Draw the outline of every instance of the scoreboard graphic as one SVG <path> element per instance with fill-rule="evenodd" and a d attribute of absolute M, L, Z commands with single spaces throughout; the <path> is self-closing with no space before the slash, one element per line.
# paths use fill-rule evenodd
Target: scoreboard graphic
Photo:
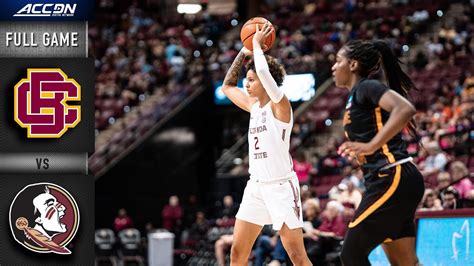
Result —
<path fill-rule="evenodd" d="M 5 2 L 0 11 L 0 105 L 0 220 L 0 265 L 94 265 L 94 177 L 88 174 L 88 155 L 94 151 L 94 88 L 94 59 L 88 56 L 87 37 L 88 22 L 94 14 L 95 0 L 53 0 L 34 1 L 18 0 Z"/>

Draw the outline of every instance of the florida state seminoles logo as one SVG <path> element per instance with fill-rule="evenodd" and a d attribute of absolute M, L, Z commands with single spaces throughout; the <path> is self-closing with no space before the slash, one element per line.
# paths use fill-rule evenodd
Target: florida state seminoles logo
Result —
<path fill-rule="evenodd" d="M 14 86 L 14 98 L 15 104 L 14 109 L 15 121 L 22 127 L 28 129 L 28 138 L 59 138 L 70 128 L 74 127 L 81 121 L 80 112 L 80 105 L 69 106 L 66 101 L 79 101 L 81 98 L 81 87 L 74 79 L 70 79 L 61 69 L 41 69 L 31 68 L 27 70 L 27 79 L 23 79 Z"/>
<path fill-rule="evenodd" d="M 18 193 L 10 206 L 9 219 L 11 231 L 15 240 L 29 250 L 40 253 L 44 253 L 71 254 L 71 251 L 66 247 L 74 237 L 78 229 L 80 219 L 78 206 L 71 194 L 63 188 L 55 184 L 49 183 L 37 183 L 26 186 Z"/>

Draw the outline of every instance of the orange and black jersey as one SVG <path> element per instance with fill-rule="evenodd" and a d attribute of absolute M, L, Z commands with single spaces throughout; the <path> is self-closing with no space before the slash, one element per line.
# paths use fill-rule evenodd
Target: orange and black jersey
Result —
<path fill-rule="evenodd" d="M 368 143 L 377 133 L 381 129 L 388 119 L 391 114 L 381 108 L 378 103 L 383 94 L 389 89 L 378 80 L 368 79 L 361 79 L 353 88 L 350 93 L 346 105 L 343 123 L 346 136 L 350 141 L 354 141 Z M 365 156 L 358 156 L 358 160 L 364 171 L 369 171 L 404 158 L 408 157 L 406 149 L 406 145 L 402 138 L 401 133 L 398 133 L 387 143 L 383 145 L 381 149 L 377 150 L 374 154 Z"/>

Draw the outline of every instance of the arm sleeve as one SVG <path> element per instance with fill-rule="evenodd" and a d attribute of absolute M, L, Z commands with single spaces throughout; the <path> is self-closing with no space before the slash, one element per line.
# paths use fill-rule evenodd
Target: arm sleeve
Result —
<path fill-rule="evenodd" d="M 273 102 L 278 103 L 280 102 L 284 95 L 283 91 L 279 88 L 276 82 L 271 75 L 266 59 L 262 50 L 257 48 L 253 50 L 256 73 L 265 90 Z"/>
<path fill-rule="evenodd" d="M 361 83 L 359 88 L 357 91 L 357 97 L 356 95 L 357 103 L 365 107 L 372 108 L 378 106 L 379 101 L 383 94 L 390 89 L 380 82 L 376 80 L 366 80 Z"/>

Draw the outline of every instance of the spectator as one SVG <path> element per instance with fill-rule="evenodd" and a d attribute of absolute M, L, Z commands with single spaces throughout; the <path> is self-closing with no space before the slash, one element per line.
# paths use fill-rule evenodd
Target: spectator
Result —
<path fill-rule="evenodd" d="M 293 167 L 295 172 L 296 172 L 300 185 L 308 185 L 310 180 L 309 179 L 310 174 L 313 170 L 313 168 L 311 164 L 307 159 L 305 152 L 302 150 L 298 150 L 294 160 L 293 158 Z"/>
<path fill-rule="evenodd" d="M 118 212 L 118 216 L 114 219 L 114 229 L 116 233 L 118 233 L 124 229 L 131 228 L 133 228 L 133 222 L 131 218 L 127 215 L 127 211 L 124 208 L 120 208 Z"/>
<path fill-rule="evenodd" d="M 451 186 L 449 187 L 440 194 L 442 195 L 443 207 L 445 209 L 455 209 L 462 208 L 462 206 L 460 206 L 459 197 L 459 193 Z"/>
<path fill-rule="evenodd" d="M 345 184 L 350 181 L 351 181 L 356 185 L 357 185 L 359 181 L 356 177 L 352 176 L 352 171 L 353 167 L 351 165 L 347 165 L 343 167 L 341 174 L 343 178 L 340 183 L 345 183 Z"/>
<path fill-rule="evenodd" d="M 343 206 L 339 202 L 335 201 L 331 201 L 327 203 L 325 212 L 323 212 L 323 218 L 322 223 L 319 228 L 319 232 L 318 235 L 320 236 L 338 238 L 343 238 L 345 232 L 346 226 L 343 222 L 342 216 Z"/>
<path fill-rule="evenodd" d="M 267 256 L 270 255 L 272 262 L 268 265 L 280 264 L 287 260 L 287 255 L 280 238 L 278 234 L 275 234 L 272 230 L 270 226 L 264 226 L 261 234 L 258 238 L 256 242 L 256 247 L 254 252 L 255 256 L 255 265 L 260 266 L 264 265 L 264 262 Z"/>
<path fill-rule="evenodd" d="M 141 243 L 144 250 L 147 251 L 148 243 L 148 236 L 153 233 L 157 230 L 154 226 L 152 222 L 146 222 L 144 230 L 144 234 L 142 236 Z"/>
<path fill-rule="evenodd" d="M 174 195 L 169 198 L 169 204 L 165 206 L 164 207 L 162 211 L 163 224 L 163 228 L 164 228 L 172 232 L 176 232 L 179 231 L 179 228 L 181 224 L 181 220 L 183 217 L 183 211 L 180 205 L 179 204 L 179 198 L 175 195 Z"/>
<path fill-rule="evenodd" d="M 321 224 L 321 220 L 319 219 L 320 211 L 321 213 L 319 200 L 316 198 L 310 198 L 303 203 L 304 219 L 304 223 L 305 237 L 311 237 L 312 235 L 307 234 L 314 229 L 318 229 Z"/>
<path fill-rule="evenodd" d="M 326 253 L 333 251 L 336 246 L 340 243 L 345 233 L 346 224 L 344 223 L 342 214 L 344 207 L 338 201 L 331 201 L 327 203 L 326 209 L 323 213 L 323 222 L 318 228 L 307 233 L 311 236 L 311 240 L 305 242 L 308 256 L 315 265 L 320 265 L 324 264 L 324 258 Z"/>
<path fill-rule="evenodd" d="M 337 175 L 341 173 L 341 170 L 345 164 L 345 160 L 340 156 L 337 153 L 337 148 L 331 148 L 327 147 L 327 152 L 320 160 L 320 164 L 318 168 L 320 169 L 319 175 L 320 174 L 321 176 L 328 175 Z"/>
<path fill-rule="evenodd" d="M 238 205 L 234 203 L 233 197 L 230 195 L 225 195 L 223 199 L 223 204 L 222 208 L 219 212 L 218 218 L 225 219 L 235 218 L 235 216 L 238 210 Z"/>
<path fill-rule="evenodd" d="M 423 198 L 421 202 L 421 208 L 418 210 L 425 211 L 434 211 L 443 210 L 442 203 L 441 205 L 441 201 L 437 196 L 437 195 L 435 191 L 431 189 L 426 189 Z"/>
<path fill-rule="evenodd" d="M 346 182 L 340 182 L 338 185 L 334 186 L 329 190 L 328 194 L 330 199 L 333 200 L 339 201 L 340 196 L 341 198 L 342 191 L 343 193 L 346 189 L 347 191 L 347 186 Z"/>
<path fill-rule="evenodd" d="M 304 185 L 300 187 L 301 201 L 304 207 L 304 205 L 306 200 L 311 199 L 315 197 L 315 194 L 313 190 L 313 187 L 311 187 L 307 185 Z M 320 201 L 317 199 L 316 199 L 316 200 Z"/>
<path fill-rule="evenodd" d="M 175 80 L 179 82 L 181 82 L 183 80 L 185 72 L 185 62 L 184 58 L 179 51 L 175 51 L 173 54 L 173 55 L 170 60 L 171 70 L 174 75 Z"/>
<path fill-rule="evenodd" d="M 354 169 L 351 165 L 346 165 L 343 169 L 343 175 L 344 177 L 341 183 L 345 183 L 350 182 L 349 181 L 353 183 L 355 187 L 359 187 L 361 182 L 363 182 L 363 177 L 362 170 L 359 168 Z M 361 179 L 358 175 L 358 173 L 359 171 L 362 177 Z"/>
<path fill-rule="evenodd" d="M 436 174 L 441 171 L 444 170 L 448 160 L 447 156 L 444 153 L 440 148 L 438 143 L 435 141 L 431 141 L 426 145 L 426 149 L 429 155 L 428 156 L 425 161 L 421 164 L 421 173 L 425 176 Z"/>
<path fill-rule="evenodd" d="M 467 178 L 469 173 L 467 168 L 463 162 L 459 161 L 454 161 L 456 162 L 451 163 L 450 168 L 453 183 L 454 182 L 458 182 L 453 185 L 453 186 L 459 193 L 460 199 L 466 199 L 470 192 L 472 188 L 472 184 L 471 179 Z"/>
<path fill-rule="evenodd" d="M 354 184 L 355 186 L 361 193 L 365 191 L 364 175 L 362 170 L 361 168 L 357 168 L 352 170 L 350 179 Z M 359 182 L 354 182 L 357 180 Z"/>
<path fill-rule="evenodd" d="M 226 260 L 225 258 L 226 254 L 230 249 L 232 245 L 233 238 L 233 234 L 227 234 L 220 236 L 220 237 L 215 243 L 215 255 L 217 262 L 218 266 L 225 266 L 226 264 Z"/>
<path fill-rule="evenodd" d="M 441 171 L 437 176 L 437 180 L 438 184 L 437 187 L 437 191 L 439 191 L 439 192 L 447 188 L 451 182 L 451 177 L 449 173 L 450 172 Z"/>
<path fill-rule="evenodd" d="M 340 195 L 337 200 L 342 204 L 348 203 L 353 205 L 356 210 L 361 202 L 362 196 L 361 192 L 357 189 L 355 187 L 352 181 L 348 181 L 347 183 L 346 181 L 347 188 L 348 189 L 346 189 L 340 193 Z"/>
<path fill-rule="evenodd" d="M 191 226 L 189 234 L 190 234 L 190 240 L 197 241 L 205 238 L 206 235 L 210 227 L 209 223 L 206 219 L 205 217 L 205 213 L 201 211 L 197 211 L 195 217 L 195 221 Z"/>

